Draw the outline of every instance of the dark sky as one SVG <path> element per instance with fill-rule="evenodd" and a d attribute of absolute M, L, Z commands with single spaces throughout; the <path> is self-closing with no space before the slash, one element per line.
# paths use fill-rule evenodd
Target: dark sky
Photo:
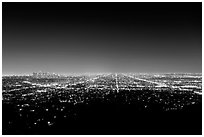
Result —
<path fill-rule="evenodd" d="M 62 74 L 91 72 L 89 73 L 106 72 L 157 72 L 161 73 L 166 72 L 202 72 L 202 2 L 190 3 L 157 3 L 159 2 L 151 3 L 127 2 L 103 3 L 99 2 L 93 3 L 88 2 L 82 3 L 63 2 L 55 3 L 21 3 L 3 2 L 3 40 L 2 44 L 3 64 L 3 75 L 14 74 L 25 74 L 42 71 Z"/>

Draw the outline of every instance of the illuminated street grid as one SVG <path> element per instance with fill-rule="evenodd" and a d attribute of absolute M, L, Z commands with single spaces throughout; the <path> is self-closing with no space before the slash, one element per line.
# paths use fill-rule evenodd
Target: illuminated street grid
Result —
<path fill-rule="evenodd" d="M 68 76 L 62 76 L 51 74 L 44 74 L 44 75 L 36 73 L 30 76 L 7 76 L 3 77 L 3 105 L 10 104 L 14 105 L 16 115 L 16 119 L 11 119 L 7 121 L 8 128 L 14 124 L 16 120 L 23 122 L 23 119 L 30 118 L 30 120 L 25 122 L 25 127 L 32 128 L 38 125 L 42 125 L 53 126 L 58 118 L 64 119 L 77 117 L 78 113 L 74 110 L 76 106 L 82 104 L 88 105 L 96 101 L 104 102 L 108 104 L 114 103 L 125 104 L 133 104 L 142 103 L 141 108 L 142 110 L 151 111 L 152 104 L 160 104 L 160 109 L 164 111 L 173 111 L 182 110 L 185 106 L 198 104 L 202 102 L 202 79 L 201 74 L 121 74 L 103 74 Z M 121 99 L 117 103 L 117 98 Z M 46 117 L 41 115 L 42 113 L 46 115 Z M 70 108 L 66 106 L 70 104 Z M 50 104 L 52 105 L 45 105 Z"/>

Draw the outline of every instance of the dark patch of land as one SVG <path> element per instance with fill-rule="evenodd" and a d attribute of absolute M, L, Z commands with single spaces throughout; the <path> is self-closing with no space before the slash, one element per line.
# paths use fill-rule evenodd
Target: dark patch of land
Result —
<path fill-rule="evenodd" d="M 202 104 L 200 103 L 186 106 L 182 109 L 169 111 L 164 111 L 164 106 L 161 104 L 151 103 L 147 104 L 147 102 L 139 101 L 134 102 L 129 104 L 124 102 L 124 97 L 119 94 L 125 94 L 122 92 L 117 95 L 115 94 L 109 95 L 110 101 L 103 101 L 100 99 L 95 99 L 89 102 L 89 104 L 79 104 L 75 105 L 67 103 L 63 104 L 65 108 L 63 112 L 55 111 L 57 110 L 52 109 L 53 104 L 57 104 L 56 102 L 46 102 L 41 104 L 41 108 L 45 106 L 50 109 L 49 113 L 43 111 L 39 108 L 38 112 L 32 113 L 29 111 L 25 111 L 24 117 L 20 117 L 16 109 L 16 104 L 7 104 L 3 103 L 2 110 L 3 130 L 3 134 L 26 134 L 45 135 L 58 134 L 62 135 L 69 134 L 80 135 L 84 134 L 89 135 L 137 135 L 141 134 L 144 135 L 189 135 L 202 134 Z M 48 126 L 47 120 L 48 122 L 54 114 L 57 118 L 53 121 L 54 125 Z M 33 124 L 37 117 L 41 117 L 45 118 L 35 126 Z M 8 124 L 9 120 L 13 123 Z M 68 113 L 67 117 L 63 116 Z M 149 108 L 145 108 L 146 104 Z M 60 106 L 62 104 L 58 104 Z"/>

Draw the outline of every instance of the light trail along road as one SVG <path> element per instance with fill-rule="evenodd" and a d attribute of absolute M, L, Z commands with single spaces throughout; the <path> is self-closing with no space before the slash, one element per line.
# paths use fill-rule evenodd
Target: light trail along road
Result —
<path fill-rule="evenodd" d="M 117 73 L 115 74 L 116 80 L 116 88 L 118 94 L 119 91 L 118 82 L 117 77 Z"/>
<path fill-rule="evenodd" d="M 146 82 L 154 84 L 156 84 L 160 87 L 168 87 L 166 84 L 152 81 L 144 79 L 133 77 L 134 76 L 124 75 L 126 76 L 137 80 Z"/>

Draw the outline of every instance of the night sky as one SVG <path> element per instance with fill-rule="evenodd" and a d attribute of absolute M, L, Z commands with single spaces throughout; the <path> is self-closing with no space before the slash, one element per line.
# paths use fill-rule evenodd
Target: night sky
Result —
<path fill-rule="evenodd" d="M 152 73 L 187 72 L 194 73 L 202 73 L 202 2 L 190 3 L 156 3 L 123 2 L 105 3 L 98 2 L 94 3 L 87 2 L 81 3 L 65 2 L 67 3 L 21 3 L 3 2 L 2 31 L 3 36 L 2 47 L 2 59 L 3 75 L 20 74 L 27 74 L 40 71 L 47 72 L 52 72 L 60 74 L 81 73 L 93 73 L 104 72 L 111 73 L 120 72 L 127 73 L 131 72 L 142 73 L 146 72 Z"/>

